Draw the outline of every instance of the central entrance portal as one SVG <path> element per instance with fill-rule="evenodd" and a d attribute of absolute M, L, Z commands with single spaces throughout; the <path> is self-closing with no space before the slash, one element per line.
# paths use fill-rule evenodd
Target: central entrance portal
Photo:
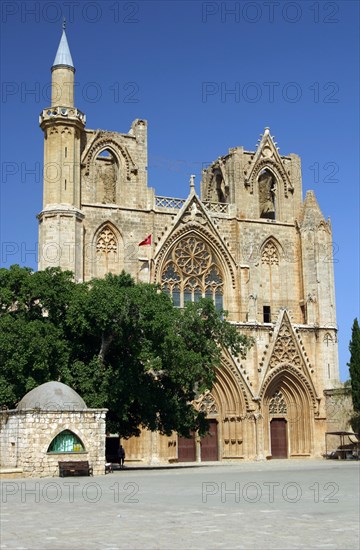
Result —
<path fill-rule="evenodd" d="M 288 458 L 287 439 L 287 423 L 285 418 L 273 418 L 270 423 L 271 445 L 271 454 L 272 458 Z"/>

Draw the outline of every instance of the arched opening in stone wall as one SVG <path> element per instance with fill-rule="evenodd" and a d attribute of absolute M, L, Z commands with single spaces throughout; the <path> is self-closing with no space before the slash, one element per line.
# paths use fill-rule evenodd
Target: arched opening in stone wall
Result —
<path fill-rule="evenodd" d="M 228 182 L 226 179 L 226 174 L 225 163 L 223 159 L 216 162 L 209 168 L 203 172 L 203 176 L 205 183 L 205 200 L 212 203 L 218 203 L 225 204 L 230 202 L 230 190 Z"/>
<path fill-rule="evenodd" d="M 94 176 L 96 187 L 96 202 L 107 204 L 116 203 L 116 192 L 119 168 L 117 160 L 115 156 L 110 149 L 103 149 L 96 157 L 94 161 Z"/>
<path fill-rule="evenodd" d="M 245 457 L 254 444 L 252 424 L 247 420 L 246 400 L 241 386 L 227 361 L 223 360 L 221 366 L 216 372 L 216 378 L 213 388 L 198 399 L 195 405 L 198 409 L 205 413 L 209 423 L 209 432 L 199 443 L 198 455 L 201 461 L 229 459 L 240 459 Z M 196 459 L 196 435 L 192 434 L 192 439 L 178 438 L 178 454 L 179 460 L 191 461 Z"/>
<path fill-rule="evenodd" d="M 276 194 L 277 184 L 276 179 L 273 173 L 268 169 L 263 169 L 258 178 L 259 204 L 260 218 L 276 219 Z"/>
<path fill-rule="evenodd" d="M 63 430 L 53 439 L 48 448 L 47 453 L 73 453 L 84 452 L 85 448 L 81 440 L 76 434 L 69 430 Z"/>
<path fill-rule="evenodd" d="M 271 381 L 265 392 L 263 400 L 263 408 L 265 439 L 265 451 L 269 457 L 273 457 L 273 450 L 276 458 L 288 456 L 306 456 L 311 455 L 313 443 L 313 412 L 312 402 L 309 393 L 302 380 L 284 366 L 281 370 Z"/>

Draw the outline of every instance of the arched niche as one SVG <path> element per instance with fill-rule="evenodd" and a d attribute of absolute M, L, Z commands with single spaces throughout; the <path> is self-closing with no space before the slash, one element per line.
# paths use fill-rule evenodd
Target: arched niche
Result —
<path fill-rule="evenodd" d="M 206 201 L 213 203 L 220 203 L 224 204 L 230 202 L 230 190 L 229 183 L 226 176 L 225 162 L 224 159 L 220 159 L 213 164 L 213 165 L 203 172 L 204 186 L 205 191 L 204 194 Z"/>
<path fill-rule="evenodd" d="M 260 218 L 271 219 L 276 220 L 276 212 L 277 206 L 276 201 L 277 179 L 272 171 L 268 168 L 264 168 L 260 173 L 257 180 L 258 182 L 259 208 L 259 214 Z"/>
<path fill-rule="evenodd" d="M 124 267 L 124 251 L 123 240 L 117 228 L 109 221 L 102 224 L 96 231 L 93 239 L 92 254 L 92 267 L 93 277 L 102 278 L 108 273 L 120 274 Z"/>
<path fill-rule="evenodd" d="M 63 430 L 52 440 L 48 448 L 47 453 L 70 453 L 85 452 L 85 448 L 83 443 L 79 437 L 75 433 L 70 430 Z"/>
<path fill-rule="evenodd" d="M 104 148 L 99 151 L 93 162 L 94 177 L 96 185 L 96 202 L 106 204 L 112 204 L 116 203 L 117 193 L 117 189 L 119 174 L 119 164 L 116 156 L 110 148 Z"/>

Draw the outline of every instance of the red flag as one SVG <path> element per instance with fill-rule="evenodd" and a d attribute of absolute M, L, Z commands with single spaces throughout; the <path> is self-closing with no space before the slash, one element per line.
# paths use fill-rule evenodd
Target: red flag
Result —
<path fill-rule="evenodd" d="M 147 238 L 138 244 L 138 246 L 151 245 L 152 241 L 152 236 L 150 233 Z"/>

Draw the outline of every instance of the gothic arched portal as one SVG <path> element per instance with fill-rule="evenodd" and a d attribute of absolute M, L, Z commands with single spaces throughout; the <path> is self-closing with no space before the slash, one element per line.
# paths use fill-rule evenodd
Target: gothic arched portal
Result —
<path fill-rule="evenodd" d="M 299 377 L 292 371 L 284 367 L 273 377 L 265 391 L 262 403 L 264 421 L 265 449 L 266 455 L 278 458 L 283 458 L 281 449 L 286 445 L 286 456 L 308 456 L 312 454 L 313 440 L 313 412 L 312 400 L 307 389 Z M 278 447 L 274 450 L 274 431 L 277 431 Z M 282 437 L 286 438 L 286 442 L 280 441 Z"/>

